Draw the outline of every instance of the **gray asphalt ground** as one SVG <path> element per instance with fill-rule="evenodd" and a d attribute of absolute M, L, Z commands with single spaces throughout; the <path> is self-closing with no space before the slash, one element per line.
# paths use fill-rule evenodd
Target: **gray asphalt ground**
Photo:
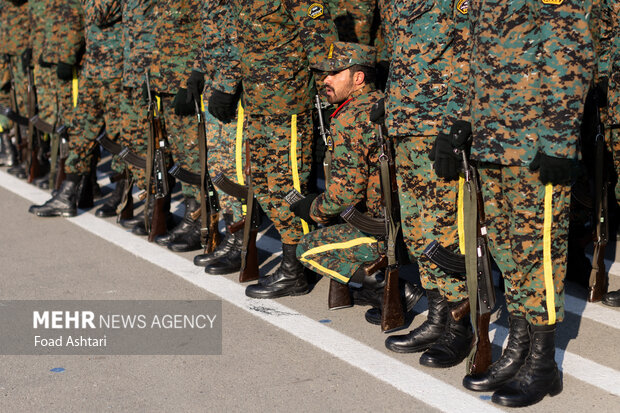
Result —
<path fill-rule="evenodd" d="M 303 340 L 241 308 L 223 300 L 223 350 L 220 356 L 0 356 L 0 412 L 26 411 L 279 411 L 421 411 L 452 410 L 440 405 L 432 407 L 424 402 L 423 392 L 412 395 L 368 372 L 317 347 L 311 338 Z M 28 213 L 29 201 L 0 185 L 0 300 L 59 300 L 220 299 L 216 295 L 64 219 L 41 219 Z M 620 325 L 611 326 L 582 315 L 578 310 L 569 314 L 559 329 L 557 343 L 562 351 L 558 361 L 564 370 L 564 391 L 559 395 L 520 411 L 544 412 L 594 411 L 601 412 L 620 412 L 620 388 L 610 389 L 598 383 L 620 383 Z M 419 366 L 417 354 L 392 354 L 383 345 L 386 336 L 363 320 L 364 308 L 359 307 L 329 312 L 326 303 L 328 283 L 321 279 L 310 294 L 300 297 L 287 297 L 275 301 L 305 316 L 360 342 L 365 346 L 431 376 L 447 385 L 446 398 L 457 397 L 463 391 L 493 408 L 489 395 L 465 391 L 460 384 L 464 371 L 463 365 L 443 370 L 435 370 Z M 279 259 L 270 256 L 278 247 L 272 229 L 258 241 L 265 269 L 272 270 Z M 502 310 L 494 314 L 498 327 L 494 341 L 494 358 L 501 353 L 502 329 L 508 326 Z M 582 370 L 601 365 L 609 368 L 599 382 L 580 378 Z M 578 299 L 578 308 L 585 309 L 585 291 L 570 283 L 567 292 Z M 408 330 L 424 322 L 425 299 L 415 309 L 418 313 Z M 596 304 L 591 308 L 617 320 L 620 311 Z M 611 275 L 611 289 L 620 289 L 620 276 Z M 190 261 L 195 253 L 177 254 Z M 225 277 L 236 282 L 236 274 Z M 588 371 L 589 378 L 597 372 Z"/>

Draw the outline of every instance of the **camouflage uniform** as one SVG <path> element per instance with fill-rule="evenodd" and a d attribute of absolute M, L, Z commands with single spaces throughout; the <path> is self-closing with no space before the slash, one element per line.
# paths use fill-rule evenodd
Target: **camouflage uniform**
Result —
<path fill-rule="evenodd" d="M 372 33 L 371 33 L 377 0 L 332 0 L 326 2 L 330 11 L 330 14 L 336 25 L 340 41 L 360 43 L 370 45 L 372 40 Z"/>
<path fill-rule="evenodd" d="M 257 199 L 280 233 L 283 244 L 297 244 L 304 232 L 301 221 L 293 216 L 284 201 L 285 195 L 295 187 L 304 192 L 310 172 L 313 134 L 312 125 L 312 97 L 316 91 L 312 74 L 308 67 L 328 45 L 336 40 L 336 30 L 323 3 L 298 0 L 238 0 L 234 2 L 239 44 L 240 65 L 232 68 L 243 80 L 243 99 L 247 116 L 247 135 L 251 143 L 252 178 Z M 216 79 L 217 89 L 233 94 L 239 85 L 233 82 L 220 82 Z"/>
<path fill-rule="evenodd" d="M 152 12 L 156 27 L 155 47 L 152 52 L 152 60 L 150 70 L 152 77 L 151 86 L 161 99 L 161 111 L 165 119 L 167 132 L 173 160 L 189 171 L 200 174 L 199 154 L 197 138 L 198 128 L 194 118 L 182 117 L 175 114 L 172 103 L 175 95 L 180 88 L 185 88 L 187 79 L 198 56 L 199 51 L 201 34 L 201 2 L 197 0 L 171 1 L 157 1 Z M 187 197 L 193 197 L 200 201 L 200 190 L 198 186 L 182 182 L 182 192 Z"/>
<path fill-rule="evenodd" d="M 439 133 L 448 131 L 455 120 L 468 120 L 468 114 L 463 112 L 467 71 L 467 56 L 465 50 L 469 34 L 465 27 L 467 9 L 462 8 L 459 1 L 415 2 L 408 0 L 394 0 L 389 4 L 383 3 L 386 28 L 385 34 L 388 47 L 392 54 L 388 95 L 386 99 L 386 124 L 389 136 L 395 141 L 396 165 L 403 233 L 410 257 L 418 262 L 422 286 L 427 290 L 440 290 L 441 295 L 451 302 L 458 302 L 468 298 L 464 281 L 443 271 L 421 253 L 433 241 L 437 241 L 452 252 L 460 252 L 460 235 L 458 229 L 458 202 L 459 184 L 454 181 L 446 181 L 437 176 L 428 157 L 436 137 Z"/>
<path fill-rule="evenodd" d="M 80 78 L 80 87 L 77 107 L 73 108 L 74 113 L 72 125 L 69 129 L 69 151 L 65 166 L 65 172 L 82 175 L 90 172 L 92 155 L 97 146 L 95 139 L 103 126 L 111 139 L 117 139 L 120 132 L 120 99 L 122 87 L 121 14 L 121 2 L 117 0 L 85 0 L 84 3 L 86 46 Z M 112 166 L 116 172 L 121 172 L 125 166 L 115 159 Z"/>
<path fill-rule="evenodd" d="M 121 144 L 142 156 L 146 156 L 147 148 L 148 121 L 147 116 L 147 104 L 143 97 L 142 89 L 145 79 L 145 70 L 150 67 L 152 58 L 151 54 L 155 43 L 155 34 L 146 15 L 147 10 L 151 9 L 156 1 L 152 0 L 129 0 L 122 2 L 123 58 L 123 74 L 122 78 L 123 88 L 121 99 Z M 130 170 L 137 186 L 142 189 L 146 189 L 145 171 L 128 164 Z"/>
<path fill-rule="evenodd" d="M 473 0 L 471 4 L 473 26 L 471 69 L 473 89 L 471 108 L 474 131 L 472 158 L 478 160 L 491 252 L 504 276 L 508 309 L 511 316 L 525 317 L 531 326 L 551 325 L 564 318 L 564 284 L 570 187 L 566 185 L 544 185 L 539 182 L 539 173 L 530 171 L 529 166 L 538 151 L 557 158 L 576 159 L 580 119 L 587 89 L 592 73 L 593 52 L 584 3 L 576 0 L 565 0 L 559 4 L 530 0 L 507 2 L 492 0 Z"/>
<path fill-rule="evenodd" d="M 383 96 L 382 92 L 374 90 L 369 84 L 357 91 L 333 113 L 330 128 L 334 143 L 331 172 L 332 177 L 325 192 L 321 194 L 313 201 L 310 212 L 311 217 L 318 223 L 326 224 L 350 206 L 359 204 L 372 216 L 381 218 L 381 200 L 378 140 L 376 136 L 376 125 L 369 120 L 369 113 L 374 104 Z M 346 284 L 357 269 L 365 263 L 372 262 L 379 258 L 382 248 L 376 239 L 348 224 L 341 224 L 320 229 L 305 235 L 297 247 L 297 256 L 304 265 L 320 274 Z"/>
<path fill-rule="evenodd" d="M 206 75 L 206 80 L 204 96 L 210 96 L 213 89 L 218 87 L 214 83 L 215 67 L 217 63 L 239 60 L 237 47 L 225 47 L 229 43 L 235 46 L 237 42 L 231 5 L 229 1 L 217 1 L 205 2 L 203 10 L 203 46 L 200 52 L 200 62 L 195 68 Z M 217 173 L 222 173 L 234 182 L 244 184 L 243 164 L 245 156 L 243 145 L 245 115 L 243 110 L 237 112 L 237 122 L 229 123 L 223 123 L 206 111 L 205 115 L 208 155 L 207 162 L 210 176 L 214 177 Z M 217 189 L 219 202 L 222 213 L 232 215 L 235 222 L 242 219 L 242 207 L 239 200 Z M 220 32 L 219 25 L 227 30 Z"/>

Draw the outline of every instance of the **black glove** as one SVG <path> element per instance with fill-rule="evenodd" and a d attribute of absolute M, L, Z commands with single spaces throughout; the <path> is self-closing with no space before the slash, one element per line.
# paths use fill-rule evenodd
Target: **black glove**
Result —
<path fill-rule="evenodd" d="M 538 152 L 532 161 L 529 167 L 530 171 L 534 171 L 539 170 L 539 180 L 544 184 L 550 183 L 553 185 L 566 185 L 570 184 L 572 180 L 575 161 L 569 158 L 561 158 L 550 156 L 540 152 Z"/>
<path fill-rule="evenodd" d="M 31 65 L 32 61 L 32 48 L 28 48 L 22 53 L 21 57 L 22 61 L 22 69 L 24 73 L 26 73 Z"/>
<path fill-rule="evenodd" d="M 209 112 L 216 118 L 222 122 L 225 123 L 231 122 L 235 117 L 237 108 L 238 94 L 230 94 L 214 89 L 213 92 L 209 98 L 208 107 Z"/>
<path fill-rule="evenodd" d="M 39 58 L 38 62 L 41 67 L 45 67 L 48 68 L 53 66 L 53 64 L 48 62 L 46 62 L 43 60 L 43 56 L 42 53 L 39 57 Z"/>
<path fill-rule="evenodd" d="M 19 6 L 24 4 L 28 1 L 26 0 L 9 0 L 11 3 L 17 6 Z"/>
<path fill-rule="evenodd" d="M 61 80 L 63 80 L 68 81 L 73 79 L 73 72 L 74 66 L 66 63 L 60 62 L 57 65 L 56 69 L 57 77 Z"/>
<path fill-rule="evenodd" d="M 382 98 L 374 104 L 370 112 L 370 121 L 374 123 L 382 123 L 384 122 L 385 112 L 385 105 L 384 98 Z"/>
<path fill-rule="evenodd" d="M 187 94 L 186 103 L 193 103 L 195 99 L 200 105 L 201 100 L 201 96 L 205 86 L 204 73 L 193 69 L 187 82 Z"/>
<path fill-rule="evenodd" d="M 312 203 L 319 194 L 313 193 L 306 195 L 305 198 L 290 205 L 290 211 L 294 213 L 294 215 L 302 219 L 310 224 L 315 224 L 315 222 L 310 216 L 310 211 Z"/>
<path fill-rule="evenodd" d="M 179 116 L 189 116 L 195 114 L 195 105 L 193 101 L 188 101 L 187 94 L 188 96 L 188 90 L 185 88 L 180 88 L 175 97 L 173 101 L 173 105 L 175 114 Z"/>
<path fill-rule="evenodd" d="M 429 159 L 434 162 L 434 169 L 438 177 L 443 178 L 448 181 L 457 179 L 460 171 L 462 170 L 462 151 L 468 152 L 471 144 L 471 126 L 469 122 L 458 120 L 452 126 L 449 134 L 439 133 L 429 155 Z"/>
<path fill-rule="evenodd" d="M 385 91 L 388 82 L 390 62 L 388 61 L 381 61 L 376 63 L 376 80 L 375 82 L 377 89 Z"/>

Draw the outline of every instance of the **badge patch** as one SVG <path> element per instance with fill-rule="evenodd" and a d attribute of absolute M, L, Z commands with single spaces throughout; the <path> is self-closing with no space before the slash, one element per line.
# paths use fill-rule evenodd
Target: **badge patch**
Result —
<path fill-rule="evenodd" d="M 457 4 L 457 10 L 462 14 L 468 14 L 469 0 L 459 0 Z"/>
<path fill-rule="evenodd" d="M 324 13 L 324 6 L 320 4 L 316 3 L 314 3 L 308 7 L 308 16 L 313 19 L 315 19 L 323 15 Z"/>
<path fill-rule="evenodd" d="M 563 0 L 542 0 L 542 3 L 545 4 L 561 5 L 563 2 Z"/>

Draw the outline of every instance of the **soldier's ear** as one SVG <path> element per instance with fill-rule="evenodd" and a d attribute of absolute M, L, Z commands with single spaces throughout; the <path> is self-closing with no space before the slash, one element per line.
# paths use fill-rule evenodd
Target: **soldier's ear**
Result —
<path fill-rule="evenodd" d="M 356 71 L 353 76 L 353 81 L 355 85 L 361 85 L 366 81 L 364 72 L 360 71 Z"/>

